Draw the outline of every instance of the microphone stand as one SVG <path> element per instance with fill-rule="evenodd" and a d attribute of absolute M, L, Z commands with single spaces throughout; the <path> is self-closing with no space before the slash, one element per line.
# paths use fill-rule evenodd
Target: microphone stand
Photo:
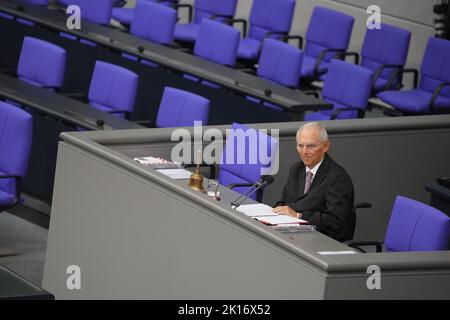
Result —
<path fill-rule="evenodd" d="M 235 209 L 239 207 L 242 203 L 243 202 L 250 197 L 250 196 L 263 187 L 265 187 L 266 183 L 264 182 L 253 185 L 253 186 L 248 189 L 248 190 L 235 200 L 231 202 L 231 208 Z"/>

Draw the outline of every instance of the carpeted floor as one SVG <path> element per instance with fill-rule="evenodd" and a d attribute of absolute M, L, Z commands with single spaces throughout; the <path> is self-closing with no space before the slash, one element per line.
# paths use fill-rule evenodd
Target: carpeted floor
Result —
<path fill-rule="evenodd" d="M 48 230 L 9 213 L 3 211 L 0 215 L 0 256 L 5 253 L 16 253 L 19 255 L 6 257 L 0 257 L 0 264 L 8 268 L 37 285 L 41 287 L 42 283 Z"/>

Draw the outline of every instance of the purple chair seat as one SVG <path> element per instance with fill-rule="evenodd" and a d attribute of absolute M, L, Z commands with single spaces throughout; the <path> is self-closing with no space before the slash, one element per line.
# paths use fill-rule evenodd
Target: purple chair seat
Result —
<path fill-rule="evenodd" d="M 301 77 L 308 78 L 313 78 L 314 72 L 314 68 L 317 59 L 313 57 L 306 55 L 304 55 L 301 70 Z M 320 65 L 318 69 L 318 74 L 323 74 L 327 72 L 329 65 L 329 63 L 324 61 Z"/>
<path fill-rule="evenodd" d="M 0 208 L 0 212 L 11 206 L 16 196 L 16 180 L 13 178 L 1 178 L 3 176 L 15 176 L 23 178 L 27 171 L 28 163 L 31 149 L 33 129 L 33 120 L 31 115 L 25 111 L 13 105 L 0 101 Z"/>
<path fill-rule="evenodd" d="M 420 90 L 412 90 L 408 91 L 388 91 L 382 92 L 377 95 L 382 101 L 390 105 L 395 106 L 396 109 L 403 111 L 407 113 L 422 114 L 426 114 L 430 113 L 429 104 L 432 97 L 432 93 L 426 91 Z M 436 109 L 442 111 L 450 111 L 450 98 L 442 96 L 439 96 L 436 101 L 435 104 Z"/>
<path fill-rule="evenodd" d="M 200 25 L 196 23 L 187 23 L 185 24 L 176 24 L 175 29 L 174 36 L 176 40 L 188 42 L 193 42 L 196 40 L 200 27 Z"/>
<path fill-rule="evenodd" d="M 261 43 L 261 41 L 259 40 L 247 37 L 247 38 L 242 39 L 239 44 L 238 51 L 238 57 L 242 59 L 254 59 L 254 57 L 257 57 L 260 49 Z"/>
<path fill-rule="evenodd" d="M 133 19 L 134 13 L 134 8 L 113 8 L 112 13 L 112 18 L 126 25 L 131 25 Z"/>

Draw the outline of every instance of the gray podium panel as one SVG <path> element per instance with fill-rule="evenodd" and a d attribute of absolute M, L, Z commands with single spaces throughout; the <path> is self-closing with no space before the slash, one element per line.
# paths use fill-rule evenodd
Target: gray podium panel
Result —
<path fill-rule="evenodd" d="M 103 132 L 64 133 L 60 144 L 44 274 L 43 287 L 53 293 L 57 299 L 93 299 L 97 298 L 126 299 L 341 299 L 450 298 L 450 255 L 449 251 L 341 255 L 323 256 L 317 252 L 352 250 L 346 246 L 317 232 L 289 235 L 278 232 L 230 208 L 229 203 L 237 194 L 222 187 L 223 201 L 217 202 L 187 187 L 187 180 L 173 180 L 132 160 L 133 156 L 151 155 L 160 156 L 175 144 L 170 141 L 170 129 L 162 130 L 147 129 Z M 369 280 L 368 266 L 377 265 L 381 271 L 381 290 L 370 290 L 367 284 Z M 80 267 L 80 289 L 68 290 L 67 281 L 74 278 L 65 272 L 71 264 Z M 283 128 L 287 138 L 288 132 L 294 132 L 299 123 L 294 123 L 288 128 Z M 281 157 L 279 170 L 286 170 Z"/>

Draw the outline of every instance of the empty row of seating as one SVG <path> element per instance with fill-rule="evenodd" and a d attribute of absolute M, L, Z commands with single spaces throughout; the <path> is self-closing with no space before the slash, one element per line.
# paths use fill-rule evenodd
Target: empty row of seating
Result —
<path fill-rule="evenodd" d="M 138 75 L 127 69 L 102 61 L 97 60 L 91 80 L 88 95 L 85 99 L 91 106 L 99 110 L 127 118 L 133 111 L 139 83 Z M 31 37 L 25 37 L 23 43 L 17 70 L 17 77 L 27 83 L 50 90 L 59 91 L 63 84 L 67 57 L 66 52 L 63 48 L 43 40 Z M 208 121 L 210 104 L 209 100 L 194 94 L 179 89 L 166 87 L 163 94 L 155 126 L 162 127 L 192 126 L 195 121 L 202 121 L 205 125 Z M 68 94 L 69 96 L 81 98 L 79 94 Z"/>

